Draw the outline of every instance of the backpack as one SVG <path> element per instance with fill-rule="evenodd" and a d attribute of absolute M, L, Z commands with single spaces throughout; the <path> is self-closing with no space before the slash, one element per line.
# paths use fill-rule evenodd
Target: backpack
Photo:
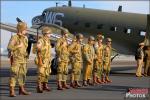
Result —
<path fill-rule="evenodd" d="M 140 49 L 137 49 L 135 52 L 135 60 L 140 59 L 142 58 L 140 53 Z"/>
<path fill-rule="evenodd" d="M 57 56 L 54 58 L 53 59 L 51 62 L 51 66 L 52 74 L 56 75 L 57 73 L 58 63 L 58 59 L 57 61 L 58 57 Z"/>

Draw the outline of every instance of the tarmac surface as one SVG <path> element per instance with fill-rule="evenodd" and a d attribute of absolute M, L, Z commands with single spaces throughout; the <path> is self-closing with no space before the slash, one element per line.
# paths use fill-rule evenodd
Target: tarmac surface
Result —
<path fill-rule="evenodd" d="M 114 61 L 112 64 L 112 70 L 110 76 L 113 82 L 111 83 L 98 85 L 92 86 L 83 87 L 76 89 L 70 88 L 72 89 L 62 90 L 64 91 L 57 90 L 56 79 L 56 75 L 51 75 L 49 79 L 49 83 L 48 83 L 52 90 L 53 91 L 41 93 L 36 93 L 36 82 L 37 78 L 36 67 L 33 62 L 34 61 L 30 61 L 28 65 L 28 70 L 26 84 L 26 89 L 31 92 L 32 92 L 32 94 L 27 96 L 22 95 L 18 95 L 18 86 L 16 86 L 16 93 L 17 97 L 9 97 L 9 89 L 8 85 L 10 72 L 9 74 L 9 66 L 10 66 L 8 61 L 3 61 L 1 62 L 0 75 L 0 99 L 3 100 L 150 100 L 150 98 L 146 97 L 147 98 L 125 98 L 126 94 L 127 93 L 129 89 L 150 89 L 150 77 L 135 77 L 136 65 L 137 64 L 133 61 Z"/>

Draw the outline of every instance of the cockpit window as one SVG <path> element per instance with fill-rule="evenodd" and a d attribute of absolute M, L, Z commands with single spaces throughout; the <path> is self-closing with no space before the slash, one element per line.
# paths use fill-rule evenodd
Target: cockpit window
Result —
<path fill-rule="evenodd" d="M 42 14 L 43 18 L 46 14 L 46 11 L 45 10 Z"/>

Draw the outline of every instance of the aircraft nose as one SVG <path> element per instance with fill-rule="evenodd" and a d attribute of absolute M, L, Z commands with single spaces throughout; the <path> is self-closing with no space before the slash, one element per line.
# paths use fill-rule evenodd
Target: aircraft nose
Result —
<path fill-rule="evenodd" d="M 35 24 L 43 23 L 43 19 L 41 15 L 37 16 L 35 16 L 32 20 L 32 25 L 37 25 Z"/>

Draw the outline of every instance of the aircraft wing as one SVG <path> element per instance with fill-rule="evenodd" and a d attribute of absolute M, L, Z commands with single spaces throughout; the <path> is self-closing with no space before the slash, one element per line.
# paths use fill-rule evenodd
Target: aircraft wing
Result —
<path fill-rule="evenodd" d="M 30 28 L 27 28 L 28 37 L 29 43 L 28 41 L 28 46 L 27 51 L 29 55 L 31 50 L 32 44 L 32 43 L 36 43 L 37 39 L 36 41 L 37 32 L 37 28 L 41 26 L 47 26 L 51 28 L 53 33 L 52 34 L 50 40 L 51 38 L 51 43 L 54 44 L 57 40 L 57 39 L 61 37 L 61 31 L 66 30 L 66 29 L 57 25 L 51 24 L 44 24 L 40 23 L 42 24 L 35 25 Z M 0 29 L 2 29 L 12 32 L 16 33 L 17 31 L 16 25 L 15 24 L 5 23 L 0 23 Z M 73 34 L 69 34 L 68 43 L 71 43 L 72 39 L 73 36 L 71 35 Z M 41 36 L 42 34 L 41 29 L 38 29 L 38 35 Z"/>
<path fill-rule="evenodd" d="M 17 32 L 16 25 L 15 24 L 7 23 L 0 23 L 1 28 L 0 26 L 0 28 L 8 31 L 16 33 Z M 27 32 L 32 35 L 36 35 L 36 30 L 29 28 L 28 27 Z"/>
<path fill-rule="evenodd" d="M 36 36 L 37 34 L 37 29 L 35 29 L 39 27 L 39 25 L 45 26 L 49 26 L 52 30 L 53 33 L 52 34 L 51 39 L 54 41 L 56 41 L 58 37 L 59 38 L 62 36 L 60 35 L 62 30 L 65 30 L 65 28 L 59 26 L 54 24 L 44 24 L 40 23 L 42 24 L 35 25 L 30 28 L 27 29 L 27 33 L 30 35 Z M 0 26 L 1 30 L 2 29 L 16 33 L 17 32 L 16 25 L 15 24 L 5 23 L 0 23 L 1 28 Z M 68 38 L 69 43 L 70 42 L 72 37 L 73 37 L 71 33 L 69 35 L 70 38 Z M 42 35 L 40 28 L 38 32 L 40 37 L 41 34 Z"/>

